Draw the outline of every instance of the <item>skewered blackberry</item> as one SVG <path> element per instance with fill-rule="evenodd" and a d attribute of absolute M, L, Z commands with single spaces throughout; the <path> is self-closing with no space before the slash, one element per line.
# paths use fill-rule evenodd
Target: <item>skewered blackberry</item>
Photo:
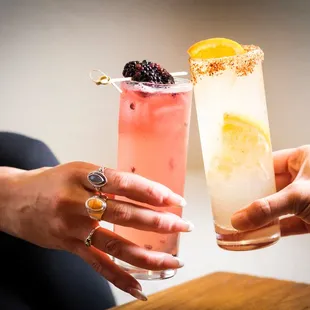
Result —
<path fill-rule="evenodd" d="M 141 62 L 137 61 L 131 61 L 127 63 L 124 67 L 123 72 L 123 77 L 131 77 L 133 81 L 143 82 L 147 82 L 157 84 L 173 84 L 175 83 L 174 79 L 170 73 L 166 69 L 162 68 L 159 64 L 145 60 Z"/>

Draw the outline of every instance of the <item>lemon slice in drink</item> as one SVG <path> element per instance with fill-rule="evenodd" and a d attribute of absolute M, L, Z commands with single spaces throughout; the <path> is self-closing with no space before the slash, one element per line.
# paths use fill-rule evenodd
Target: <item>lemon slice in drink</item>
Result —
<path fill-rule="evenodd" d="M 222 172 L 230 173 L 234 167 L 241 166 L 249 168 L 261 165 L 262 159 L 265 155 L 269 156 L 271 151 L 271 144 L 269 132 L 269 128 L 264 124 L 243 115 L 224 113 L 223 122 L 221 133 L 222 133 L 222 147 L 220 155 L 215 158 L 213 164 L 216 164 L 218 170 Z"/>
<path fill-rule="evenodd" d="M 265 125 L 261 123 L 256 120 L 252 119 L 247 116 L 236 114 L 225 113 L 223 119 L 224 120 L 222 128 L 222 132 L 224 140 L 228 143 L 232 143 L 236 148 L 244 149 L 245 148 L 255 148 L 260 146 L 264 148 L 268 145 L 269 148 L 270 142 L 269 129 Z"/>
<path fill-rule="evenodd" d="M 200 58 L 202 59 L 217 58 L 229 56 L 234 56 L 239 54 L 243 54 L 245 52 L 242 46 L 238 43 L 232 40 L 224 38 L 210 38 L 212 39 L 203 40 L 198 42 L 194 44 L 188 49 L 188 53 L 191 58 Z"/>

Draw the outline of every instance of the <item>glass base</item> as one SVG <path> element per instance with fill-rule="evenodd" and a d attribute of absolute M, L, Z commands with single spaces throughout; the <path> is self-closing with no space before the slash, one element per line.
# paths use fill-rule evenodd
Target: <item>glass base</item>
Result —
<path fill-rule="evenodd" d="M 118 259 L 114 259 L 114 261 L 117 265 L 130 274 L 135 278 L 141 280 L 162 280 L 171 278 L 176 275 L 177 271 L 177 270 L 173 269 L 154 271 L 143 269 L 133 266 Z"/>
<path fill-rule="evenodd" d="M 224 229 L 216 225 L 215 226 L 217 241 L 218 246 L 226 250 L 233 251 L 247 251 L 259 249 L 267 247 L 272 245 L 277 242 L 280 238 L 280 230 L 278 222 L 276 223 L 272 223 L 258 230 L 246 232 L 239 232 L 234 230 L 230 230 Z"/>

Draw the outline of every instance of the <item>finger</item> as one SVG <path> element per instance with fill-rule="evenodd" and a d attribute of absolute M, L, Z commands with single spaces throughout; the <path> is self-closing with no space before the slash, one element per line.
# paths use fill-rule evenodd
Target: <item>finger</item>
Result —
<path fill-rule="evenodd" d="M 286 236 L 304 234 L 310 233 L 310 224 L 308 224 L 300 218 L 296 216 L 292 216 L 285 218 L 281 219 L 280 223 L 281 231 L 281 236 Z"/>
<path fill-rule="evenodd" d="M 288 163 L 289 157 L 297 150 L 294 148 L 289 148 L 291 149 L 286 149 L 273 152 L 274 170 L 276 175 L 277 174 L 282 174 L 289 173 L 288 168 Z"/>
<path fill-rule="evenodd" d="M 144 301 L 148 298 L 142 293 L 142 288 L 138 281 L 133 277 L 118 266 L 104 253 L 100 251 L 94 247 L 87 248 L 81 241 L 75 239 L 70 241 L 70 248 L 72 248 L 74 254 L 76 254 L 86 261 L 88 264 L 92 266 L 95 271 L 99 273 L 108 281 L 114 285 L 118 288 L 130 294 L 136 298 Z"/>
<path fill-rule="evenodd" d="M 119 225 L 128 227 L 132 227 L 140 230 L 157 232 L 162 233 L 190 232 L 194 227 L 191 223 L 187 222 L 180 217 L 174 214 L 166 212 L 158 212 L 129 203 L 123 201 L 117 200 L 107 199 L 107 208 L 103 215 L 102 220 Z"/>
<path fill-rule="evenodd" d="M 140 230 L 157 232 L 162 233 L 191 232 L 195 226 L 193 224 L 170 212 L 155 211 L 135 204 L 119 200 L 107 199 L 106 202 L 106 208 L 101 217 L 101 220 L 115 224 L 128 227 L 132 227 Z M 92 207 L 94 210 L 102 207 L 102 200 L 94 197 L 92 201 Z M 79 203 L 79 208 L 74 210 L 80 210 L 80 215 L 89 217 L 89 214 L 85 206 L 82 206 L 82 202 Z M 180 207 L 175 207 L 180 214 L 182 210 Z"/>
<path fill-rule="evenodd" d="M 284 215 L 297 213 L 301 209 L 301 205 L 304 197 L 301 196 L 301 189 L 295 190 L 295 185 L 293 186 L 289 186 L 282 190 L 274 194 L 264 198 L 257 200 L 251 204 L 247 207 L 235 213 L 232 217 L 231 221 L 232 225 L 235 229 L 242 230 L 252 230 L 263 226 L 271 222 L 279 217 Z"/>
<path fill-rule="evenodd" d="M 107 193 L 126 197 L 133 200 L 157 206 L 170 206 L 172 205 L 184 207 L 186 204 L 185 199 L 172 191 L 167 187 L 159 183 L 147 179 L 141 176 L 132 173 L 116 171 L 115 169 L 105 168 L 104 173 L 108 181 L 102 190 Z M 91 184 L 88 182 L 87 177 L 88 173 L 92 171 L 98 170 L 98 167 L 89 164 L 85 164 L 81 170 L 80 168 L 79 178 L 80 182 L 90 191 L 94 190 Z"/>
<path fill-rule="evenodd" d="M 184 207 L 186 204 L 185 199 L 172 191 L 167 187 L 161 184 L 147 179 L 141 176 L 132 173 L 122 172 L 107 168 L 105 171 L 107 175 L 109 182 L 105 187 L 104 190 L 114 194 L 127 197 L 127 198 L 156 206 L 179 206 Z"/>
<path fill-rule="evenodd" d="M 282 174 L 277 174 L 275 175 L 276 187 L 277 191 L 279 191 L 281 190 L 290 184 L 292 180 L 292 176 L 288 173 L 284 173 Z"/>
<path fill-rule="evenodd" d="M 94 233 L 92 237 L 92 245 L 98 249 L 114 257 L 140 268 L 151 270 L 157 270 L 176 269 L 184 266 L 180 259 L 169 254 L 153 251 L 147 250 L 138 246 L 130 241 L 125 239 L 111 231 L 103 228 L 98 228 Z"/>

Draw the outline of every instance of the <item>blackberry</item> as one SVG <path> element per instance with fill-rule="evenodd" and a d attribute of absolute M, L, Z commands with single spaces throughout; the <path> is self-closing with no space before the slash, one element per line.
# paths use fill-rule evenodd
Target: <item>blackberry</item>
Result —
<path fill-rule="evenodd" d="M 136 70 L 136 65 L 139 64 L 139 61 L 131 61 L 127 63 L 124 67 L 123 72 L 123 76 L 126 77 L 131 77 L 136 73 L 137 69 Z"/>
<path fill-rule="evenodd" d="M 175 83 L 174 79 L 170 73 L 166 69 L 162 68 L 159 64 L 145 60 L 141 62 L 137 61 L 131 61 L 127 63 L 124 67 L 123 72 L 123 77 L 131 77 L 133 81 L 143 82 L 147 82 L 157 84 L 173 84 Z"/>

